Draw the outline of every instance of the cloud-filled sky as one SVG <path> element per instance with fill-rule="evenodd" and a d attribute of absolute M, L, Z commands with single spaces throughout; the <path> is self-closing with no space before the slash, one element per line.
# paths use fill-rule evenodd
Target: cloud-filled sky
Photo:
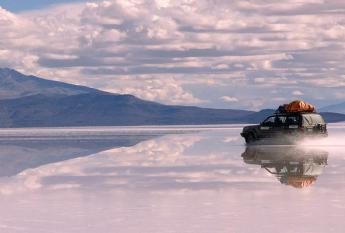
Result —
<path fill-rule="evenodd" d="M 18 12 L 31 10 L 43 8 L 50 6 L 59 4 L 63 3 L 80 2 L 89 2 L 86 0 L 32 0 L 28 1 L 14 0 L 0 0 L 0 3 L 2 7 L 7 9 L 13 12 Z"/>
<path fill-rule="evenodd" d="M 304 99 L 321 106 L 345 101 L 344 47 L 345 43 L 345 2 L 338 0 L 287 0 L 282 2 L 269 0 L 236 1 L 218 0 L 116 0 L 88 2 L 62 1 L 34 1 L 31 6 L 20 5 L 21 1 L 0 0 L 0 55 L 0 67 L 10 67 L 26 73 L 52 79 L 85 85 L 117 93 L 130 93 L 142 98 L 169 104 L 179 104 L 229 108 L 256 109 L 275 106 L 294 99 Z"/>

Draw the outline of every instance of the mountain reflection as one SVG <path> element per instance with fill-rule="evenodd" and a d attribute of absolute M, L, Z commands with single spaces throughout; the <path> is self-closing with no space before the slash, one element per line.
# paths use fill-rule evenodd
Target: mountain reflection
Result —
<path fill-rule="evenodd" d="M 296 188 L 302 188 L 307 187 L 315 183 L 318 176 L 322 174 L 324 168 L 327 164 L 328 152 L 320 150 L 307 148 L 303 148 L 295 146 L 286 146 L 282 147 L 278 146 L 252 146 L 246 148 L 245 152 L 242 155 L 244 162 L 248 164 L 254 164 L 259 165 L 271 174 L 275 175 L 279 181 L 283 184 L 289 185 Z"/>
<path fill-rule="evenodd" d="M 99 137 L 93 136 L 69 138 L 58 137 L 54 138 L 44 138 L 26 137 L 6 139 L 1 138 L 0 143 L 0 177 L 13 176 L 27 169 L 36 168 L 43 165 L 54 163 L 76 158 L 89 156 L 107 150 L 120 147 L 131 147 L 143 141 L 157 137 L 159 135 L 113 135 L 115 136 Z"/>

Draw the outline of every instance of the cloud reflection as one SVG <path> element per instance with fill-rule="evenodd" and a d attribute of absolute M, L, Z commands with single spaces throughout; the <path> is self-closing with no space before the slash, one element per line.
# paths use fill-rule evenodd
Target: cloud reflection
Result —
<path fill-rule="evenodd" d="M 240 142 L 231 136 L 232 140 L 226 140 L 230 137 L 217 131 L 210 131 L 206 134 L 202 133 L 169 135 L 142 142 L 131 147 L 110 148 L 104 147 L 90 156 L 78 156 L 65 161 L 54 161 L 33 169 L 27 169 L 13 177 L 0 179 L 0 193 L 8 193 L 36 189 L 45 189 L 49 190 L 62 189 L 121 190 L 147 190 L 151 191 L 172 190 L 209 190 L 236 187 L 245 187 L 246 183 L 264 182 L 273 183 L 268 177 L 255 177 L 257 169 L 248 168 L 244 166 L 239 155 L 241 146 L 231 152 L 227 151 L 228 147 Z M 49 150 L 42 148 L 41 154 L 50 155 Z M 57 152 L 61 154 L 66 153 L 66 149 Z"/>

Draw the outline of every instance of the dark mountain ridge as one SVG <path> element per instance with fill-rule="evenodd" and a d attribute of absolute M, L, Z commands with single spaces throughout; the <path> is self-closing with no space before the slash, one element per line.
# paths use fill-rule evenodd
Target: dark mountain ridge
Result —
<path fill-rule="evenodd" d="M 139 99 L 131 95 L 117 95 L 93 93 L 68 96 L 50 96 L 38 95 L 8 100 L 0 100 L 0 127 L 40 127 L 85 126 L 134 125 L 157 125 L 196 124 L 221 124 L 242 122 L 238 119 L 254 112 L 241 110 L 221 109 L 212 109 L 184 106 L 173 106 L 165 105 Z"/>

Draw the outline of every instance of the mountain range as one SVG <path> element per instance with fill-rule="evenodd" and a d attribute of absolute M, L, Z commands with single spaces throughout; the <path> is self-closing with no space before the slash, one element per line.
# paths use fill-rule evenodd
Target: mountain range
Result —
<path fill-rule="evenodd" d="M 332 112 L 336 113 L 345 114 L 345 102 L 341 102 L 343 103 L 339 103 L 334 105 L 327 106 L 320 109 L 320 111 L 325 112 Z"/>
<path fill-rule="evenodd" d="M 232 109 L 217 109 L 188 106 L 166 105 L 150 101 L 143 100 L 132 95 L 123 95 L 110 93 L 87 87 L 48 80 L 33 76 L 27 76 L 11 69 L 5 68 L 0 70 L 0 127 L 4 128 L 15 127 L 53 127 L 76 126 L 145 125 L 179 125 L 249 123 L 254 123 L 262 121 L 267 115 L 271 114 L 274 110 L 268 109 L 257 112 L 251 111 Z M 345 114 L 327 112 L 323 114 L 327 122 L 334 122 L 345 121 Z"/>

